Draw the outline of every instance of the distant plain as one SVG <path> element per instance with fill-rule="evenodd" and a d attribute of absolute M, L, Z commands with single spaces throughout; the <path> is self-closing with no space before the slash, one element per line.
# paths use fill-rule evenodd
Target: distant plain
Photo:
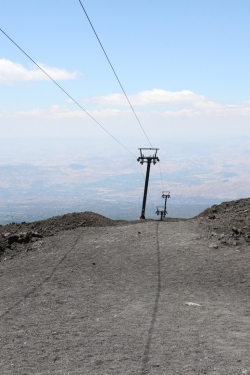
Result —
<path fill-rule="evenodd" d="M 0 224 L 16 221 L 32 221 L 70 212 L 93 211 L 115 219 L 133 220 L 140 216 L 145 174 L 145 164 L 140 170 L 138 161 L 119 150 L 117 145 L 110 149 L 103 138 L 102 147 L 96 148 L 94 139 L 82 138 L 59 138 L 55 139 L 37 138 L 10 139 L 6 138 L 0 151 Z M 147 209 L 147 217 L 155 218 L 155 206 L 162 206 L 161 191 L 170 190 L 171 196 L 168 203 L 168 214 L 172 217 L 192 217 L 203 211 L 207 207 L 228 200 L 237 199 L 249 196 L 250 186 L 248 175 L 250 164 L 250 138 L 240 137 L 217 140 L 197 141 L 190 142 L 169 140 L 168 142 L 156 141 L 160 149 L 159 154 L 163 179 L 162 187 L 158 164 L 151 168 Z M 131 145 L 132 152 L 138 154 L 137 145 L 143 146 L 143 141 L 135 139 Z M 126 138 L 121 140 L 126 144 Z"/>

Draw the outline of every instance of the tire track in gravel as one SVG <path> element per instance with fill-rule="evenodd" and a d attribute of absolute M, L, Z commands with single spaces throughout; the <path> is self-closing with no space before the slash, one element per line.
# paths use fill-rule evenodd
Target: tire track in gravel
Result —
<path fill-rule="evenodd" d="M 149 330 L 148 331 L 147 339 L 143 355 L 141 374 L 142 375 L 146 374 L 148 370 L 148 366 L 150 350 L 151 345 L 152 337 L 157 316 L 158 309 L 159 305 L 159 301 L 161 292 L 161 261 L 160 257 L 159 238 L 159 224 L 157 221 L 156 226 L 156 244 L 157 250 L 156 248 L 157 254 L 157 289 L 156 293 L 155 300 L 152 317 Z"/>
<path fill-rule="evenodd" d="M 63 262 L 67 257 L 69 253 L 73 251 L 77 244 L 82 234 L 81 232 L 77 237 L 73 245 L 66 252 L 60 260 L 53 268 L 50 274 L 43 279 L 37 286 L 33 287 L 33 289 L 29 291 L 22 296 L 22 298 L 17 301 L 11 306 L 3 313 L 0 315 L 0 319 L 4 317 L 8 314 L 16 307 L 19 305 L 29 297 L 33 294 L 47 282 L 49 282 L 52 277 Z"/>

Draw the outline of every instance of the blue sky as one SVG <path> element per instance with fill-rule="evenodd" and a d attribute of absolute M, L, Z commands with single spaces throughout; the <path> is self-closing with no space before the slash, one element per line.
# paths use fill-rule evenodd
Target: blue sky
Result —
<path fill-rule="evenodd" d="M 161 147 L 163 175 L 168 176 L 168 142 L 202 142 L 209 139 L 219 143 L 223 149 L 223 142 L 236 137 L 241 140 L 250 139 L 250 72 L 249 68 L 250 54 L 250 20 L 250 1 L 199 0 L 143 1 L 87 0 L 83 3 L 117 73 L 153 145 Z M 92 31 L 78 0 L 22 1 L 10 0 L 1 3 L 0 27 L 37 62 L 109 131 L 120 140 L 134 153 L 138 153 L 137 147 L 148 147 L 147 141 L 129 108 L 118 84 Z M 6 138 L 13 139 L 16 154 L 12 162 L 17 161 L 25 146 L 21 139 L 79 138 L 83 140 L 83 148 L 97 150 L 101 148 L 108 161 L 115 148 L 123 166 L 127 156 L 114 147 L 114 142 L 50 81 L 0 32 L 0 129 L 2 141 Z M 222 156 L 218 156 L 218 163 L 232 157 L 230 146 Z M 220 189 L 220 198 L 229 196 L 231 185 L 224 189 L 224 184 Z M 186 193 L 185 180 L 182 185 L 174 187 L 179 195 Z M 241 153 L 235 158 L 236 170 L 241 164 Z M 107 165 L 107 173 L 114 173 L 112 163 Z M 192 169 L 192 163 L 186 162 L 181 167 Z M 71 160 L 75 163 L 85 156 L 79 155 Z M 194 190 L 194 195 L 202 194 L 202 190 Z M 232 183 L 237 191 L 237 177 Z M 242 172 L 243 185 L 247 175 Z M 35 162 L 30 151 L 30 163 Z M 212 141 L 204 152 L 208 153 Z M 242 196 L 247 192 L 242 190 Z M 213 196 L 217 196 L 214 189 Z M 41 164 L 43 159 L 39 156 Z"/>
<path fill-rule="evenodd" d="M 124 2 L 103 0 L 99 1 L 84 1 L 84 5 L 101 39 L 120 78 L 129 94 L 134 94 L 140 91 L 156 88 L 172 91 L 188 90 L 203 95 L 221 103 L 227 103 L 249 99 L 250 76 L 249 71 L 249 53 L 250 25 L 249 21 L 250 1 L 191 1 L 129 1 Z M 49 66 L 64 68 L 70 71 L 79 71 L 82 75 L 76 80 L 65 82 L 64 86 L 78 98 L 121 92 L 77 0 L 23 1 L 11 0 L 1 4 L 1 28 L 23 47 L 35 60 Z M 25 89 L 22 84 L 15 84 L 15 88 L 5 87 L 1 91 L 7 99 L 4 103 L 5 108 L 31 107 L 40 103 L 47 106 L 64 98 L 53 85 L 40 83 Z M 1 34 L 1 57 L 20 63 L 28 68 L 31 63 Z M 16 100 L 9 104 L 9 97 L 14 95 Z"/>
<path fill-rule="evenodd" d="M 195 1 L 135 1 L 118 2 L 113 0 L 93 1 L 85 0 L 84 5 L 128 95 L 150 137 L 184 137 L 195 138 L 233 136 L 249 136 L 250 98 L 249 48 L 250 26 L 248 18 L 250 7 L 249 1 Z M 144 137 L 123 96 L 119 86 L 92 31 L 78 0 L 23 1 L 11 0 L 1 4 L 0 24 L 2 29 L 22 47 L 35 61 L 39 63 L 76 99 L 111 132 L 118 137 Z M 2 33 L 0 39 L 1 50 L 0 59 L 0 124 L 2 136 L 40 136 L 56 137 L 59 131 L 61 136 L 102 136 L 103 132 L 77 109 L 57 87 L 44 76 Z"/>

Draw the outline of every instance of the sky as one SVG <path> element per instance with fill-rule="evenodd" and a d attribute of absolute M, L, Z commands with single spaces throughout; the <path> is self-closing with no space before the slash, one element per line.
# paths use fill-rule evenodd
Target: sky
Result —
<path fill-rule="evenodd" d="M 169 156 L 167 152 L 168 142 L 207 142 L 211 144 L 220 140 L 221 145 L 234 137 L 247 140 L 250 135 L 250 72 L 249 68 L 250 54 L 250 25 L 249 20 L 250 2 L 245 0 L 172 0 L 144 1 L 86 0 L 83 4 L 145 131 L 155 148 L 160 144 L 164 149 L 165 165 Z M 100 123 L 132 152 L 138 154 L 137 147 L 149 147 L 148 142 L 133 114 L 91 28 L 78 0 L 41 0 L 5 1 L 1 0 L 0 28 L 7 34 Z M 20 150 L 15 148 L 16 156 L 25 144 L 25 139 L 80 138 L 87 150 L 90 146 L 96 151 L 105 146 L 105 156 L 109 158 L 115 141 L 110 137 L 33 64 L 4 34 L 0 32 L 0 129 L 2 142 L 12 139 L 20 146 Z M 132 156 L 122 152 L 123 160 Z M 29 159 L 32 163 L 32 152 Z"/>

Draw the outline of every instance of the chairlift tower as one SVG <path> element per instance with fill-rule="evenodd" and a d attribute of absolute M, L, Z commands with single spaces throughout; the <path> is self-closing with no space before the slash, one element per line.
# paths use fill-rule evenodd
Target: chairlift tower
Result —
<path fill-rule="evenodd" d="M 165 198 L 164 211 L 164 217 L 166 216 L 167 212 L 167 199 L 170 198 L 170 192 L 168 191 L 163 191 L 162 194 L 162 198 Z"/>
<path fill-rule="evenodd" d="M 153 163 L 155 165 L 157 161 L 160 161 L 157 155 L 158 148 L 139 148 L 140 152 L 140 157 L 138 157 L 137 161 L 141 163 L 139 164 L 143 165 L 144 162 L 147 162 L 147 166 L 145 182 L 144 193 L 143 198 L 142 209 L 140 219 L 145 219 L 145 213 L 147 196 L 148 186 L 150 170 L 151 163 Z M 143 150 L 153 150 L 154 152 L 154 154 L 153 155 L 145 156 L 144 157 Z"/>
<path fill-rule="evenodd" d="M 170 198 L 170 192 L 168 191 L 163 191 L 162 194 L 162 198 L 165 198 L 165 201 L 164 206 L 157 206 L 156 209 L 157 207 L 156 213 L 157 215 L 161 215 L 161 220 L 160 218 L 161 222 L 163 217 L 165 218 L 167 213 L 167 199 Z"/>

